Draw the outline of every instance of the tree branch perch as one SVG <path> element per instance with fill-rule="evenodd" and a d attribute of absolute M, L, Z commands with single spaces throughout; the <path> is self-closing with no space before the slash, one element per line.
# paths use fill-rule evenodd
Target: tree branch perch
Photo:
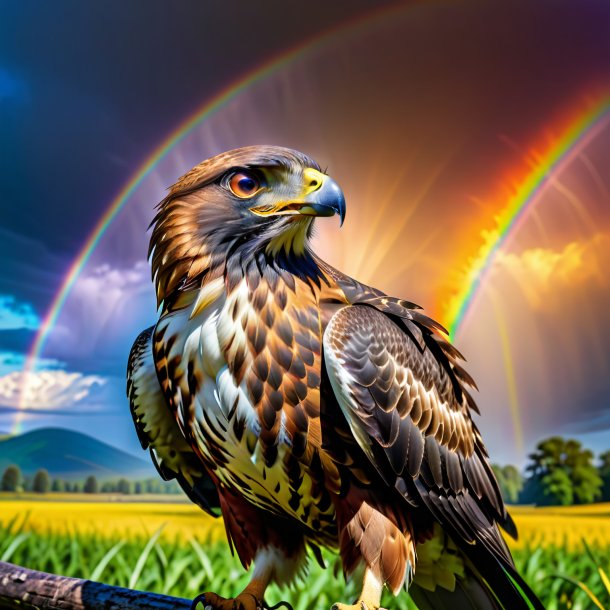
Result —
<path fill-rule="evenodd" d="M 190 600 L 107 585 L 87 580 L 65 577 L 32 570 L 4 562 L 0 562 L 0 609 L 11 609 L 36 610 L 43 609 L 86 610 L 188 610 L 191 604 Z"/>

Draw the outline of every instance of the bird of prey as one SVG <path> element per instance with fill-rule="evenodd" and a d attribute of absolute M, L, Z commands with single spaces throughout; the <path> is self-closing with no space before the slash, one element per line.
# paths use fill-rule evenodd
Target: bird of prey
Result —
<path fill-rule="evenodd" d="M 421 312 L 418 306 L 356 281 L 318 258 L 309 245 L 314 218 L 337 215 L 343 222 L 346 204 L 341 189 L 312 159 L 299 152 L 275 146 L 253 146 L 226 152 L 198 164 L 172 186 L 153 219 L 149 254 L 160 312 L 159 322 L 139 335 L 129 357 L 127 388 L 134 422 L 143 447 L 148 448 L 162 478 L 176 479 L 189 497 L 206 511 L 222 515 L 229 543 L 246 569 L 254 563 L 250 584 L 232 599 L 210 592 L 197 597 L 207 607 L 222 610 L 255 610 L 265 607 L 264 592 L 271 582 L 287 584 L 303 573 L 309 550 L 323 564 L 320 547 L 338 548 L 346 577 L 357 578 L 362 590 L 355 603 L 336 603 L 338 610 L 378 610 L 384 586 L 396 595 L 405 587 L 421 609 L 444 608 L 485 610 L 543 608 L 516 570 L 498 526 L 515 537 L 516 527 L 507 512 L 472 413 L 478 411 L 469 389 L 475 383 L 461 366 L 462 355 L 449 343 L 442 327 Z"/>

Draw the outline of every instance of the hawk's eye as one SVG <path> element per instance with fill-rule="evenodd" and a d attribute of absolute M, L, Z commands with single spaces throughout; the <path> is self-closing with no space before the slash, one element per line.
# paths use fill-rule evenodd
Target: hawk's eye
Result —
<path fill-rule="evenodd" d="M 249 198 L 255 195 L 260 190 L 261 186 L 260 181 L 257 176 L 252 173 L 244 171 L 239 171 L 232 175 L 228 183 L 230 189 L 238 198 Z"/>

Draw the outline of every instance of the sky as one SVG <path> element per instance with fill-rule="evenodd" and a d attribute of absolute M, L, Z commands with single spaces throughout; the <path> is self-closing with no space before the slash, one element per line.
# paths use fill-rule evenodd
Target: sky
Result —
<path fill-rule="evenodd" d="M 230 148 L 259 143 L 286 145 L 313 156 L 345 190 L 348 216 L 342 229 L 331 219 L 318 219 L 314 249 L 330 262 L 360 280 L 417 303 L 448 327 L 455 321 L 450 304 L 476 279 L 477 257 L 500 234 L 503 216 L 534 176 L 541 177 L 535 193 L 486 262 L 485 272 L 453 337 L 479 387 L 480 427 L 493 460 L 522 464 L 537 441 L 553 434 L 576 437 L 596 451 L 610 449 L 610 288 L 606 274 L 610 256 L 610 111 L 584 133 L 555 165 L 545 163 L 577 120 L 610 99 L 610 5 L 605 1 L 541 1 L 373 3 L 364 2 L 234 2 L 112 2 L 2 3 L 0 13 L 0 431 L 21 432 L 48 425 L 75 429 L 137 454 L 139 447 L 124 394 L 126 360 L 133 339 L 158 317 L 146 254 L 153 208 L 180 175 L 203 159 Z M 26 360 L 71 269 L 78 271 L 27 375 Z M 77 264 L 96 226 L 116 201 L 122 203 L 81 268 Z M 172 138 L 198 111 L 200 119 L 180 138 Z"/>

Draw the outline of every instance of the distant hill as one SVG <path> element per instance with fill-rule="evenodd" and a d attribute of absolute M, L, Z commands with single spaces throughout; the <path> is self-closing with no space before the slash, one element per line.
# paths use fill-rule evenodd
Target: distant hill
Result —
<path fill-rule="evenodd" d="M 0 439 L 0 476 L 8 465 L 17 464 L 25 475 L 33 475 L 39 468 L 45 468 L 49 471 L 51 478 L 58 478 L 71 481 L 82 480 L 93 473 L 100 481 L 124 477 L 133 480 L 157 476 L 152 463 L 146 461 L 80 432 L 59 428 L 41 428 L 19 435 Z"/>

